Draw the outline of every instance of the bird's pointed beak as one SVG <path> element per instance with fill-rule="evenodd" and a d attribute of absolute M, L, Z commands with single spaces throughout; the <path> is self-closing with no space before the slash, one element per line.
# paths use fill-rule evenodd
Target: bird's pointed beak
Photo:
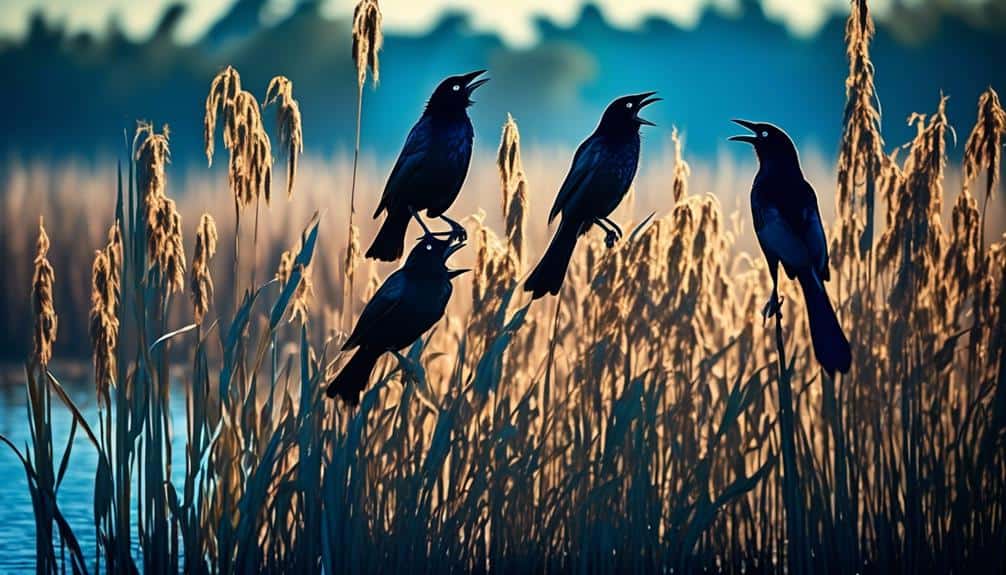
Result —
<path fill-rule="evenodd" d="M 753 133 L 757 133 L 757 125 L 753 122 L 740 119 L 733 119 L 731 121 L 749 130 Z M 733 141 L 747 142 L 748 143 L 753 144 L 757 141 L 757 137 L 753 135 L 736 135 L 728 138 L 728 140 Z"/>
<path fill-rule="evenodd" d="M 448 275 L 449 279 L 453 279 L 472 270 L 469 269 L 454 269 L 452 270 L 448 270 Z"/>
<path fill-rule="evenodd" d="M 488 70 L 482 69 L 463 75 L 462 78 L 464 82 L 466 92 L 470 95 L 478 88 L 488 82 L 491 78 L 483 78 L 476 80 L 476 79 Z"/>
<path fill-rule="evenodd" d="M 639 123 L 644 125 L 655 126 L 656 124 L 638 115 L 641 109 L 651 104 L 662 100 L 662 98 L 652 96 L 657 93 L 654 91 L 639 94 L 635 96 L 637 98 L 636 115 L 636 119 Z"/>
<path fill-rule="evenodd" d="M 466 246 L 466 243 L 462 241 L 450 246 L 445 250 L 444 255 L 444 259 L 445 261 L 450 258 L 450 256 L 461 249 Z"/>

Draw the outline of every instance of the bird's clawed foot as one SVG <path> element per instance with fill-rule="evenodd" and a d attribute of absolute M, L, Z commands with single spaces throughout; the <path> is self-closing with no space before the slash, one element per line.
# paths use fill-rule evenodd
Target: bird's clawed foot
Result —
<path fill-rule="evenodd" d="M 451 236 L 459 241 L 463 242 L 467 241 L 467 231 L 461 224 L 445 215 L 442 213 L 439 217 L 451 226 Z"/>
<path fill-rule="evenodd" d="M 615 245 L 623 236 L 621 228 L 614 222 L 607 218 L 598 218 L 593 222 L 605 231 L 605 244 L 608 249 L 613 248 Z"/>
<path fill-rule="evenodd" d="M 620 237 L 614 230 L 606 230 L 605 238 L 604 240 L 606 247 L 610 249 L 615 246 Z"/>
<path fill-rule="evenodd" d="M 781 307 L 785 298 L 774 293 L 766 303 L 762 311 L 763 321 L 763 325 L 769 321 L 773 317 L 782 318 Z"/>
<path fill-rule="evenodd" d="M 433 237 L 445 236 L 451 241 L 465 242 L 467 239 L 467 232 L 461 224 L 444 215 L 438 216 L 451 226 L 451 231 L 433 232 L 419 215 L 417 210 L 410 206 L 409 209 L 413 218 L 417 221 L 422 228 L 426 236 L 435 236 Z"/>

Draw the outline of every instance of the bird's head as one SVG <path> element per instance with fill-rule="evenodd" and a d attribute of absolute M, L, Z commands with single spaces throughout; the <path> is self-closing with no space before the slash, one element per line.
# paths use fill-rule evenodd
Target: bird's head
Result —
<path fill-rule="evenodd" d="M 754 148 L 758 157 L 761 162 L 782 161 L 792 160 L 797 161 L 798 156 L 796 148 L 792 140 L 781 128 L 769 123 L 759 123 L 736 119 L 733 122 L 748 129 L 752 134 L 731 136 L 727 139 L 734 141 L 749 142 Z"/>
<path fill-rule="evenodd" d="M 624 129 L 638 132 L 639 125 L 656 125 L 652 122 L 639 116 L 640 109 L 663 99 L 652 95 L 657 93 L 652 91 L 633 95 L 629 95 L 618 98 L 609 104 L 604 113 L 601 120 L 601 127 L 607 129 Z"/>
<path fill-rule="evenodd" d="M 439 234 L 426 233 L 420 240 L 418 244 L 412 249 L 405 263 L 406 268 L 424 273 L 446 274 L 450 280 L 470 270 L 464 269 L 448 269 L 447 260 L 456 252 L 467 245 L 464 241 L 459 239 L 455 233 L 449 233 L 446 238 L 441 238 Z"/>
<path fill-rule="evenodd" d="M 479 70 L 462 75 L 451 76 L 443 80 L 434 91 L 427 106 L 439 110 L 464 110 L 473 103 L 470 97 L 477 88 L 488 82 L 489 78 L 476 79 L 487 71 L 485 70 Z"/>

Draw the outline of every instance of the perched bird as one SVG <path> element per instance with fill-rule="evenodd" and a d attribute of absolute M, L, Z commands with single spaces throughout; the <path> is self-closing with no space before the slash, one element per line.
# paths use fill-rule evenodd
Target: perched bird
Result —
<path fill-rule="evenodd" d="M 384 352 L 401 350 L 411 344 L 441 319 L 452 293 L 451 280 L 466 271 L 448 269 L 446 263 L 449 257 L 465 245 L 455 232 L 449 232 L 446 240 L 428 231 L 411 252 L 403 266 L 388 277 L 364 308 L 350 336 L 342 348 L 345 351 L 358 348 L 349 361 L 329 384 L 326 392 L 329 397 L 339 396 L 350 405 L 358 405 L 361 391 L 365 388 L 378 359 Z"/>
<path fill-rule="evenodd" d="M 596 129 L 577 149 L 568 173 L 558 193 L 549 215 L 549 224 L 561 213 L 561 222 L 541 260 L 524 284 L 524 290 L 532 292 L 534 300 L 548 293 L 558 294 L 578 238 L 596 224 L 606 232 L 606 245 L 610 247 L 622 236 L 621 228 L 608 218 L 627 193 L 637 170 L 640 148 L 640 125 L 655 125 L 637 114 L 642 108 L 662 99 L 653 97 L 655 91 L 616 98 L 606 109 Z"/>
<path fill-rule="evenodd" d="M 778 268 L 780 261 L 788 277 L 798 279 L 804 295 L 814 350 L 819 364 L 832 376 L 837 372 L 847 373 L 851 364 L 850 345 L 837 319 L 824 285 L 830 279 L 828 248 L 814 189 L 804 178 L 795 145 L 783 130 L 771 124 L 733 120 L 754 134 L 734 136 L 728 139 L 753 144 L 760 165 L 751 190 L 751 205 L 755 232 L 768 264 L 773 283 L 773 294 L 762 312 L 766 319 L 780 313 L 781 302 L 778 295 Z"/>
<path fill-rule="evenodd" d="M 472 152 L 474 131 L 466 110 L 473 102 L 470 98 L 473 91 L 487 82 L 489 78 L 475 79 L 486 71 L 480 70 L 466 74 L 448 77 L 440 83 L 430 98 L 422 115 L 410 132 L 388 179 L 382 197 L 373 217 L 377 218 L 384 211 L 387 216 L 365 256 L 379 260 L 394 261 L 402 256 L 409 219 L 415 212 L 426 210 L 427 216 L 444 220 L 458 233 L 463 233 L 463 227 L 443 214 L 457 198 L 468 171 Z"/>

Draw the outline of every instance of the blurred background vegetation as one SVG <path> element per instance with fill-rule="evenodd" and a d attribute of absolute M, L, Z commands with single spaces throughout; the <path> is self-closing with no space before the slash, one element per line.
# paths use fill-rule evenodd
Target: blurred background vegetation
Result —
<path fill-rule="evenodd" d="M 837 153 L 847 67 L 842 42 L 846 2 L 836 2 L 835 10 L 812 35 L 795 35 L 756 0 L 739 0 L 725 7 L 706 6 L 692 28 L 654 15 L 632 30 L 609 23 L 602 8 L 587 2 L 568 26 L 542 17 L 534 21 L 537 42 L 512 47 L 496 32 L 477 31 L 465 11 L 443 11 L 423 34 L 387 28 L 379 89 L 367 89 L 362 148 L 383 157 L 394 154 L 436 82 L 448 74 L 489 67 L 494 82 L 480 93 L 472 114 L 479 135 L 478 154 L 491 155 L 504 114 L 511 113 L 524 127 L 524 147 L 575 145 L 592 127 L 602 107 L 614 97 L 632 91 L 659 90 L 667 103 L 650 113 L 661 126 L 677 125 L 685 132 L 690 153 L 708 157 L 723 151 L 732 116 L 768 119 L 786 127 L 802 147 L 814 146 L 830 159 Z M 128 35 L 114 14 L 103 31 L 84 30 L 37 11 L 21 37 L 0 39 L 0 73 L 12 83 L 1 92 L 0 157 L 66 157 L 103 160 L 122 151 L 123 129 L 131 132 L 138 117 L 171 127 L 174 164 L 200 161 L 202 101 L 212 76 L 228 63 L 240 70 L 247 86 L 261 92 L 273 74 L 281 70 L 295 84 L 307 126 L 306 153 L 323 156 L 351 149 L 354 129 L 355 86 L 348 19 L 334 19 L 323 2 L 300 1 L 278 18 L 263 18 L 273 12 L 270 0 L 238 0 L 194 39 L 178 40 L 192 4 L 169 4 L 147 38 Z M 974 102 L 984 87 L 1006 88 L 1006 70 L 995 60 L 1006 39 L 1006 1 L 895 2 L 880 22 L 873 50 L 888 139 L 897 143 L 914 135 L 903 120 L 912 112 L 928 108 L 941 89 L 951 96 L 947 113 L 955 125 L 970 126 L 975 118 Z M 655 131 L 647 147 L 666 145 L 666 135 Z"/>

